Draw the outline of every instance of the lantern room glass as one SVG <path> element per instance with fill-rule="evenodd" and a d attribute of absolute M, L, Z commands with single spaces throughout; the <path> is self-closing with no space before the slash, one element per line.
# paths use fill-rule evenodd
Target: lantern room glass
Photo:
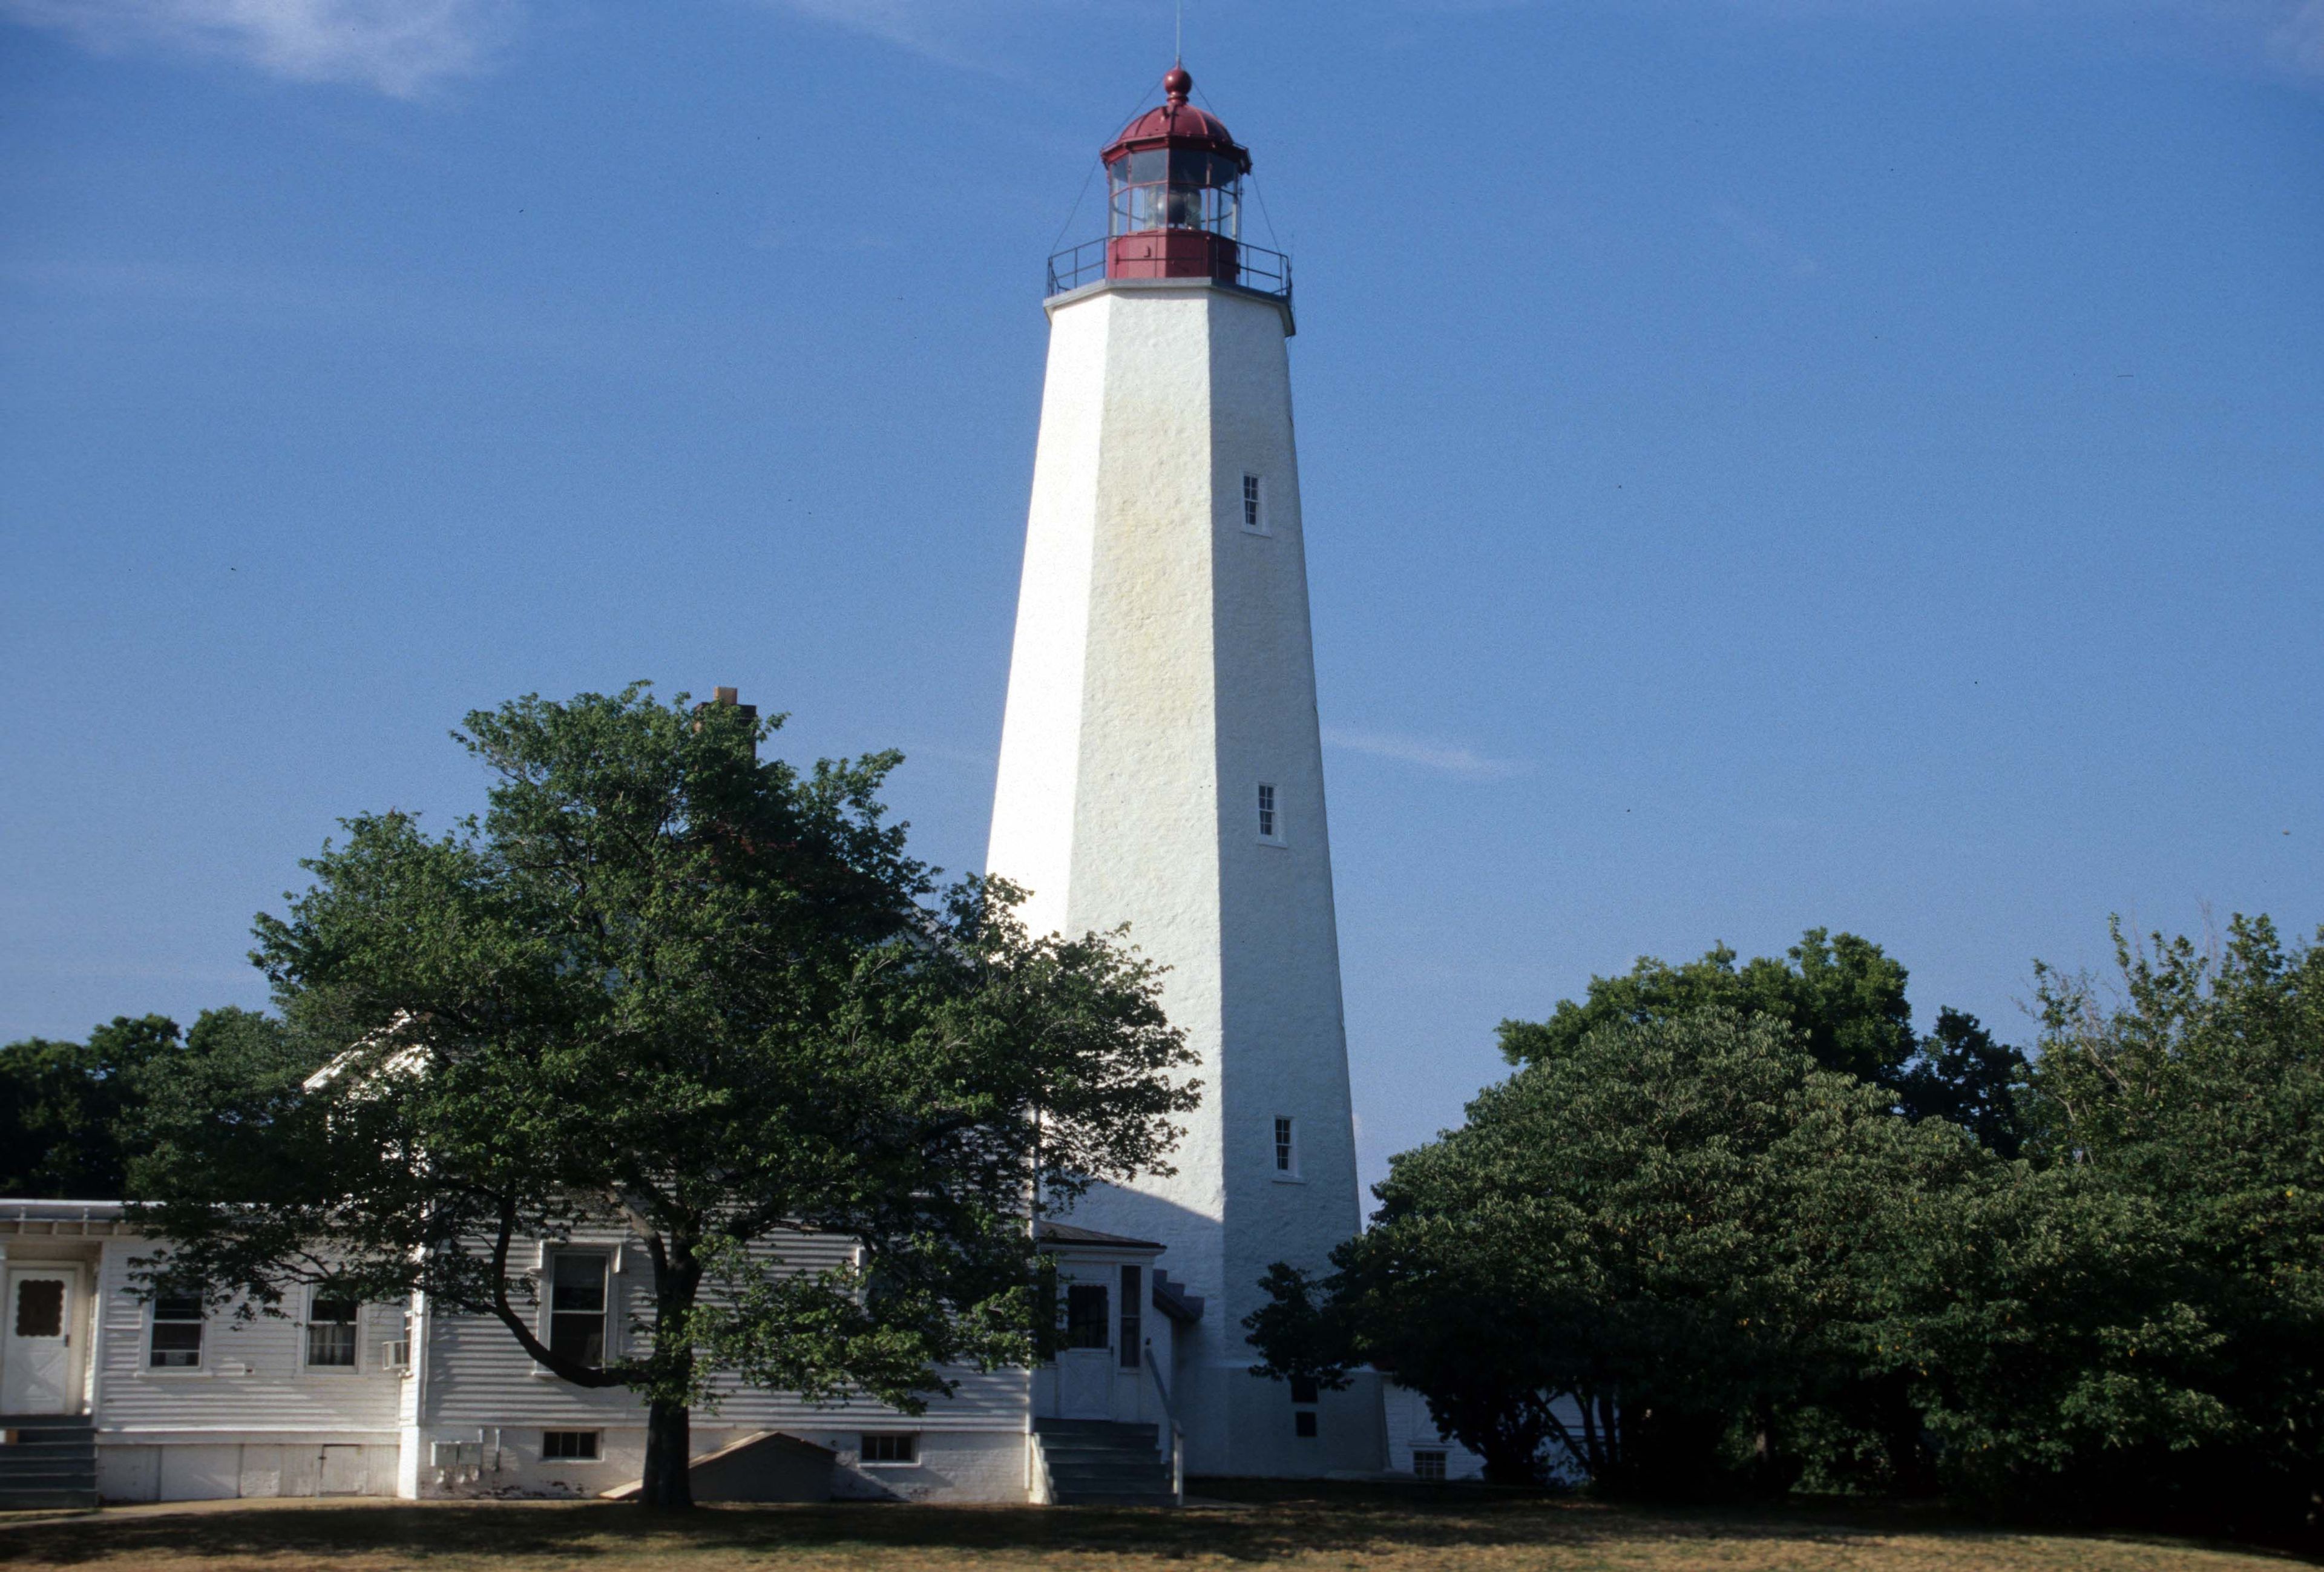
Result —
<path fill-rule="evenodd" d="M 1200 230 L 1233 239 L 1240 238 L 1240 195 L 1242 172 L 1237 161 L 1214 153 L 1190 149 L 1156 149 L 1128 153 L 1108 167 L 1111 199 L 1110 235 L 1119 236 L 1167 229 Z"/>

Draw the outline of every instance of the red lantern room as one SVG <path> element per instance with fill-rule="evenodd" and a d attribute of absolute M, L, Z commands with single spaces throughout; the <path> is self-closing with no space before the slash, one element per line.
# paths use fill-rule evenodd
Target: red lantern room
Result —
<path fill-rule="evenodd" d="M 1167 103 L 1136 118 L 1103 153 L 1111 198 L 1106 275 L 1111 278 L 1193 277 L 1237 282 L 1241 181 L 1251 167 L 1250 157 L 1217 118 L 1187 102 L 1193 79 L 1178 65 L 1164 78 Z"/>
<path fill-rule="evenodd" d="M 1167 102 L 1134 119 L 1102 153 L 1109 184 L 1109 224 L 1101 258 L 1096 241 L 1051 258 L 1051 293 L 1104 280 L 1203 279 L 1288 298 L 1288 261 L 1278 254 L 1243 244 L 1240 227 L 1243 178 L 1251 171 L 1251 157 L 1215 116 L 1188 103 L 1193 79 L 1181 64 L 1164 77 Z"/>

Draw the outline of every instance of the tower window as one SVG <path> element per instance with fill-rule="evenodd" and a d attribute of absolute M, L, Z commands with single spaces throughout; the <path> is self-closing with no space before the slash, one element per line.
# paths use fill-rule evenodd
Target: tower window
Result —
<path fill-rule="evenodd" d="M 1315 1405 L 1320 1401 L 1320 1383 L 1313 1375 L 1292 1375 L 1288 1379 L 1291 1400 L 1295 1405 Z"/>
<path fill-rule="evenodd" d="M 1278 1177 L 1296 1177 L 1298 1170 L 1295 1121 L 1290 1116 L 1277 1116 L 1274 1121 L 1274 1166 Z"/>
<path fill-rule="evenodd" d="M 1258 827 L 1259 838 L 1264 841 L 1279 844 L 1282 839 L 1277 788 L 1271 783 L 1260 783 L 1258 787 Z"/>
<path fill-rule="evenodd" d="M 1243 477 L 1242 492 L 1243 528 L 1256 533 L 1268 533 L 1261 477 L 1247 473 Z"/>
<path fill-rule="evenodd" d="M 1314 1438 L 1318 1435 L 1317 1414 L 1313 1410 L 1301 1410 L 1295 1412 L 1295 1436 L 1300 1438 Z"/>

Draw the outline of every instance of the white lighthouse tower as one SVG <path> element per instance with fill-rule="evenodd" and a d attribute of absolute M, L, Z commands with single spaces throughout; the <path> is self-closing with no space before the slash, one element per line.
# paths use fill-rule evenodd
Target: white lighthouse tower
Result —
<path fill-rule="evenodd" d="M 1278 1260 L 1319 1271 L 1360 1219 L 1286 343 L 1294 329 L 1287 260 L 1240 242 L 1240 192 L 1251 159 L 1216 118 L 1187 102 L 1192 79 L 1181 67 L 1164 79 L 1167 102 L 1137 118 L 1103 153 L 1111 192 L 1109 236 L 1051 262 L 1049 350 L 988 866 L 1032 892 L 1023 915 L 1032 931 L 1077 933 L 1130 922 L 1134 944 L 1167 967 L 1166 1007 L 1199 1054 L 1203 1096 L 1167 1176 L 1092 1194 L 1066 1223 L 1165 1247 L 1153 1263 L 1203 1302 L 1199 1318 L 1173 1322 L 1167 1372 L 1193 1472 L 1281 1475 L 1382 1466 L 1378 1387 L 1320 1394 L 1252 1377 L 1242 1318 L 1263 1299 L 1257 1281 Z"/>

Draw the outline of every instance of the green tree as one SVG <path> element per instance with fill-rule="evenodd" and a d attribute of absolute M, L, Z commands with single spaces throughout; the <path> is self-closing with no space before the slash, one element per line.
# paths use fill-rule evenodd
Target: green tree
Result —
<path fill-rule="evenodd" d="M 1942 1008 L 1932 1036 L 1916 1038 L 1906 997 L 1907 970 L 1877 944 L 1853 934 L 1809 929 L 1784 958 L 1763 957 L 1738 965 L 1738 953 L 1721 944 L 1683 966 L 1641 957 L 1627 976 L 1592 977 L 1583 1001 L 1562 1000 L 1545 1022 L 1503 1021 L 1498 1031 L 1504 1058 L 1515 1065 L 1545 1062 L 1572 1050 L 1591 1031 L 1610 1024 L 1671 1020 L 1707 1007 L 1773 1020 L 1794 1031 L 1819 1066 L 1885 1087 L 1905 1115 L 1957 1124 L 2005 1157 L 2015 1157 L 2023 1142 L 2021 1101 L 2028 1065 L 2023 1050 L 1997 1042 L 1973 1015 Z"/>
<path fill-rule="evenodd" d="M 531 1358 L 569 1382 L 635 1390 L 649 1406 L 646 1503 L 687 1504 L 690 1411 L 727 1378 L 827 1399 L 860 1392 L 915 1411 L 945 1384 L 936 1366 L 1031 1356 L 1035 1215 L 1093 1181 L 1158 1170 L 1196 1093 L 1181 1073 L 1192 1058 L 1160 1011 L 1155 974 L 1116 935 L 1031 940 L 1010 915 L 1007 885 L 969 881 L 939 901 L 876 795 L 897 755 L 822 763 L 805 774 L 755 752 L 776 727 L 731 706 L 663 705 L 641 686 L 557 704 L 530 698 L 468 717 L 459 740 L 494 773 L 487 813 L 435 838 L 400 812 L 361 817 L 309 865 L 316 882 L 256 931 L 285 1025 L 277 1043 L 245 1033 L 235 1062 L 210 1057 L 150 1105 L 134 1183 L 153 1200 L 147 1225 L 179 1243 L 148 1278 L 195 1279 L 267 1309 L 301 1282 L 368 1300 L 421 1291 L 441 1307 L 496 1317 Z M 651 1259 L 651 1296 L 628 1351 L 588 1364 L 535 1335 L 536 1287 L 512 1254 L 518 1241 L 608 1225 L 625 1229 Z M 781 1252 L 799 1230 L 840 1234 L 862 1246 L 859 1266 L 786 1271 Z"/>
<path fill-rule="evenodd" d="M 1692 1494 L 1733 1482 L 1783 1489 L 1801 1466 L 1790 1442 L 1798 1412 L 1856 1380 L 1908 1306 L 1896 1286 L 1930 1278 L 1919 1260 L 1941 1237 L 1950 1195 L 1992 1161 L 1955 1133 L 1899 1120 L 1880 1091 L 1821 1068 L 1784 1024 L 1717 1007 L 1603 1023 L 1479 1096 L 1463 1127 L 1393 1160 L 1371 1226 L 1335 1253 L 1333 1273 L 1313 1286 L 1278 1268 L 1273 1304 L 1250 1322 L 1268 1371 L 1337 1375 L 1359 1361 L 1374 1362 L 1425 1395 L 1439 1423 L 1485 1456 L 1491 1478 L 1530 1478 L 1545 1441 L 1612 1489 Z M 1578 1427 L 1554 1417 L 1561 1398 L 1579 1408 Z"/>
<path fill-rule="evenodd" d="M 1998 1042 L 1973 1014 L 1945 1008 L 1940 1010 L 1934 1029 L 1892 1081 L 1901 1112 L 1915 1119 L 1933 1118 L 1956 1126 L 2003 1159 L 2016 1159 L 2025 1143 L 2031 1065 L 2023 1050 Z"/>
<path fill-rule="evenodd" d="M 55 1198 L 119 1199 L 124 1192 L 125 1158 L 121 1132 L 124 1117 L 142 1102 L 142 1077 L 148 1065 L 182 1052 L 180 1026 L 163 1015 L 122 1016 L 95 1029 L 84 1043 L 35 1038 L 0 1047 L 0 1194 Z"/>
<path fill-rule="evenodd" d="M 2269 920 L 2236 918 L 2217 950 L 2181 937 L 2135 948 L 2116 926 L 2117 972 L 2109 999 L 2090 978 L 2039 968 L 2044 1031 L 2031 1085 L 2035 1171 L 1973 1225 L 1981 1259 L 1963 1313 L 1933 1352 L 1927 1411 L 1962 1486 L 2015 1502 L 2073 1503 L 2089 1514 L 2316 1535 L 2324 1482 L 2324 939 L 2287 950 Z"/>
<path fill-rule="evenodd" d="M 1855 935 L 1811 928 L 1783 959 L 1761 957 L 1738 966 L 1738 954 L 1721 943 L 1694 961 L 1677 966 L 1643 956 L 1627 976 L 1591 978 L 1584 1002 L 1561 1001 L 1546 1022 L 1504 1021 L 1499 1031 L 1503 1055 L 1513 1064 L 1542 1063 L 1572 1049 L 1593 1030 L 1615 1023 L 1669 1020 L 1712 1006 L 1773 1019 L 1798 1031 L 1808 1051 L 1821 1067 L 1877 1082 L 1898 1073 L 1917 1047 L 1905 995 L 1907 971 L 1877 945 Z"/>

